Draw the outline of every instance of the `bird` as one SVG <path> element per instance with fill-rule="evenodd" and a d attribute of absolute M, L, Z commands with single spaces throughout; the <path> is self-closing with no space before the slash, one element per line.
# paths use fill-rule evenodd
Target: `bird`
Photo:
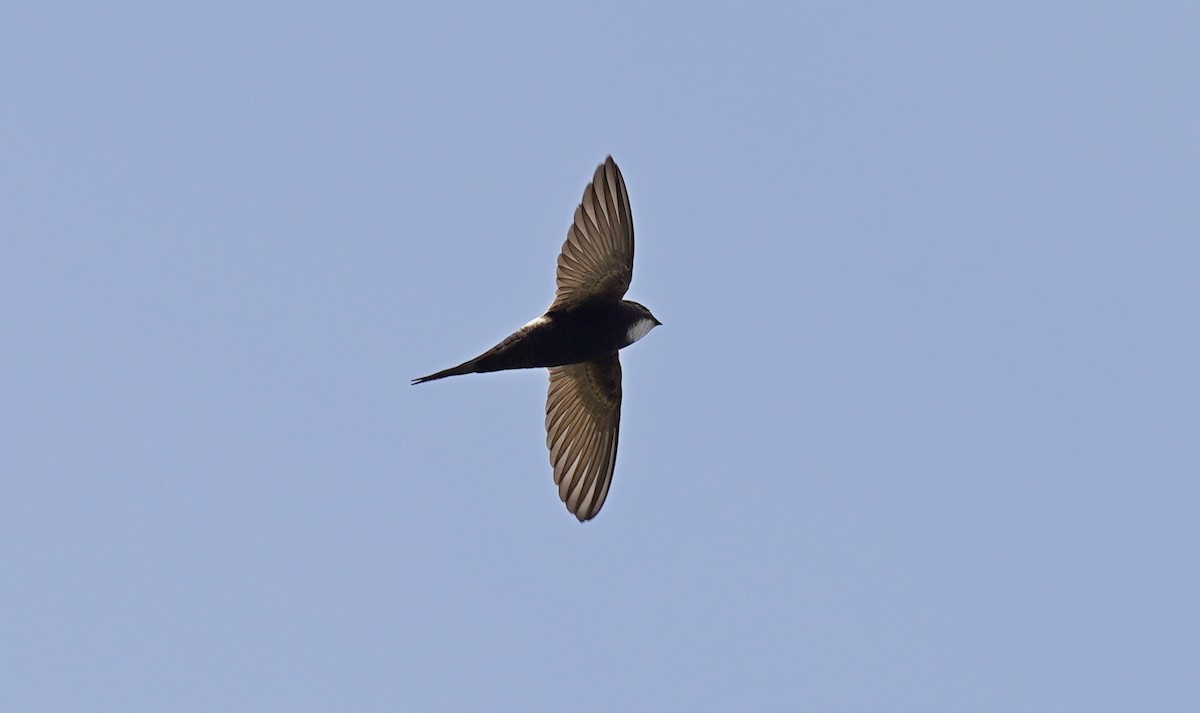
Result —
<path fill-rule="evenodd" d="M 545 416 L 546 442 L 558 494 L 569 512 L 582 523 L 596 517 L 607 498 L 615 469 L 622 398 L 622 373 L 618 351 L 636 342 L 661 323 L 643 304 L 623 299 L 631 283 L 634 257 L 634 229 L 627 187 L 617 165 L 610 155 L 595 170 L 592 181 L 586 186 L 556 263 L 556 292 L 548 309 L 484 353 L 461 364 L 411 381 L 413 385 L 459 375 L 515 369 L 548 368 L 549 382 Z"/>

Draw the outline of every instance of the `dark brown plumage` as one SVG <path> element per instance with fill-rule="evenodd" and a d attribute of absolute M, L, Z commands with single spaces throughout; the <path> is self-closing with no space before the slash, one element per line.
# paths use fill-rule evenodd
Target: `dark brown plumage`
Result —
<path fill-rule="evenodd" d="M 412 381 L 416 384 L 461 374 L 524 368 L 548 367 L 550 380 L 546 411 L 547 444 L 560 498 L 581 522 L 596 516 L 608 495 L 614 469 L 618 442 L 621 400 L 621 369 L 617 351 L 633 343 L 661 323 L 642 305 L 623 299 L 632 279 L 634 240 L 632 217 L 625 182 L 610 156 L 597 169 L 585 191 L 557 261 L 556 294 L 547 312 L 529 323 L 486 352 L 462 364 Z"/>

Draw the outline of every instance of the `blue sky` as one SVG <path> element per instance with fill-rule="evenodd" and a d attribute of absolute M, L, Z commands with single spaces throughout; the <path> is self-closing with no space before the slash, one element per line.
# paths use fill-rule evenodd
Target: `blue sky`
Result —
<path fill-rule="evenodd" d="M 1200 123 L 1200 13 L 1189 3 L 536 4 L 492 5 L 11 3 L 0 14 L 0 599 L 0 708 L 16 711 L 510 710 L 1189 711 L 1200 709 L 1200 518 Z M 582 527 L 558 503 L 543 442 L 544 370 L 468 376 L 411 388 L 408 380 L 470 358 L 543 311 L 552 298 L 554 260 L 586 180 L 610 152 L 628 180 L 638 240 L 632 297 L 665 323 L 623 354 L 625 396 L 617 476 L 602 514 Z"/>

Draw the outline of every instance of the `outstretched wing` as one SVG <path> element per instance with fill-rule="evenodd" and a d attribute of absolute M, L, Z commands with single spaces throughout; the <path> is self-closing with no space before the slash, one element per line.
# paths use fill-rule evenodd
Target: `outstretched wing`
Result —
<path fill-rule="evenodd" d="M 585 190 L 557 262 L 556 294 L 550 310 L 562 309 L 587 298 L 595 297 L 622 298 L 631 283 L 634 253 L 634 232 L 627 190 L 620 171 L 611 157 L 597 167 L 592 181 Z"/>
<path fill-rule="evenodd" d="M 618 442 L 621 398 L 621 368 L 616 352 L 597 361 L 550 368 L 546 416 L 547 444 L 559 495 L 569 511 L 582 522 L 595 516 L 603 505 L 610 487 L 615 465 Z"/>

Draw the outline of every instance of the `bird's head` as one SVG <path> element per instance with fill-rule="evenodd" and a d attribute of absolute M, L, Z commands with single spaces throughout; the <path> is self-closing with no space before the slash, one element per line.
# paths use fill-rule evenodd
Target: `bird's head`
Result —
<path fill-rule="evenodd" d="M 627 344 L 631 344 L 639 340 L 655 327 L 662 324 L 647 308 L 639 303 L 628 300 L 622 300 L 630 317 L 629 327 L 626 334 Z"/>

